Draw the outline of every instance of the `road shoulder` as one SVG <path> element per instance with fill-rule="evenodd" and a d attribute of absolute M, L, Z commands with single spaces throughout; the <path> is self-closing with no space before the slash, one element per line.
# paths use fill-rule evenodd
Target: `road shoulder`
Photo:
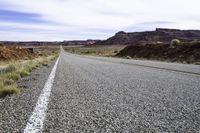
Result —
<path fill-rule="evenodd" d="M 38 69 L 34 70 L 29 76 L 25 77 L 18 81 L 19 88 L 23 88 L 20 94 L 8 96 L 0 99 L 0 105 L 1 109 L 0 116 L 0 131 L 1 133 L 14 132 L 23 132 L 23 131 L 32 112 L 34 108 L 38 98 L 41 92 L 55 62 L 54 62 L 47 66 L 43 66 Z"/>

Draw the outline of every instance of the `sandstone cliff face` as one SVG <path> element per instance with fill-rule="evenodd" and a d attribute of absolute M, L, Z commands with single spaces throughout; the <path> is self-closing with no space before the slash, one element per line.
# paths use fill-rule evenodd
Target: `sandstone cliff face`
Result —
<path fill-rule="evenodd" d="M 186 30 L 170 29 L 166 29 L 158 28 L 154 31 L 138 32 L 137 32 L 128 33 L 121 31 L 117 33 L 112 37 L 104 41 L 97 42 L 96 44 L 103 45 L 113 45 L 117 44 L 124 45 L 133 45 L 137 44 L 154 43 L 168 43 L 173 39 L 179 39 L 186 42 L 189 41 L 196 40 L 200 40 L 200 30 Z"/>

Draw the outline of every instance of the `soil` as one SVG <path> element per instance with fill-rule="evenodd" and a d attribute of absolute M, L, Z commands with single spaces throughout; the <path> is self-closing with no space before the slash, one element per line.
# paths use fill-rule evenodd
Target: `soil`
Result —
<path fill-rule="evenodd" d="M 19 59 L 29 59 L 33 57 L 34 55 L 33 51 L 32 50 L 32 49 L 17 47 L 7 47 L 3 46 L 1 47 L 0 48 L 0 61 L 14 60 Z"/>

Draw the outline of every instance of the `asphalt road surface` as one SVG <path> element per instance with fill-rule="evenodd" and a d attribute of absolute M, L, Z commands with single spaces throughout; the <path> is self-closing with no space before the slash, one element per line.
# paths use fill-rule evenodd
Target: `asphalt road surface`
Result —
<path fill-rule="evenodd" d="M 75 55 L 67 53 L 61 50 L 61 52 L 49 98 L 47 107 L 45 111 L 42 128 L 39 132 L 50 133 L 57 133 L 90 132 L 129 132 L 138 133 L 142 132 L 163 133 L 171 133 L 175 132 L 186 133 L 191 132 L 198 133 L 200 129 L 200 66 L 169 63 L 164 63 L 149 61 L 145 61 L 125 60 L 121 59 L 83 56 Z M 4 111 L 8 107 L 4 104 L 15 103 L 14 104 L 18 110 L 0 117 L 7 117 L 0 121 L 0 132 L 14 131 L 17 132 L 23 132 L 36 105 L 39 96 L 44 86 L 43 80 L 40 80 L 37 87 L 37 93 L 33 93 L 31 102 L 23 102 L 24 106 L 27 108 L 24 115 L 20 114 L 20 120 L 16 120 L 15 125 L 12 124 L 12 119 L 14 120 L 17 116 L 13 117 L 13 113 L 23 109 L 22 107 L 18 109 L 21 104 L 14 101 L 12 97 L 6 98 L 6 100 L 0 102 L 0 106 L 4 105 Z M 48 75 L 54 66 L 50 66 L 46 71 L 49 70 Z M 23 93 L 25 101 L 27 98 Z M 7 120 L 11 121 L 6 125 Z M 29 91 L 24 93 L 30 93 Z"/>

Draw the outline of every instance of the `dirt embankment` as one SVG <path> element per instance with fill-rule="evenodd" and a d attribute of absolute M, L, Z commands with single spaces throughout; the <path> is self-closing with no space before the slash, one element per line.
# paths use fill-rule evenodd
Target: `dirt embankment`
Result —
<path fill-rule="evenodd" d="M 194 63 L 200 63 L 200 42 L 182 43 L 174 48 L 170 47 L 170 44 L 152 44 L 140 45 L 128 46 L 119 52 L 116 56 L 122 57 L 126 57 L 128 56 L 134 58 L 139 58 L 156 60 L 160 60 L 174 62 Z"/>
<path fill-rule="evenodd" d="M 34 53 L 33 53 L 32 49 L 17 47 L 7 47 L 3 46 L 1 47 L 0 48 L 0 61 L 14 60 L 21 59 L 29 59 L 33 57 L 34 57 Z"/>

